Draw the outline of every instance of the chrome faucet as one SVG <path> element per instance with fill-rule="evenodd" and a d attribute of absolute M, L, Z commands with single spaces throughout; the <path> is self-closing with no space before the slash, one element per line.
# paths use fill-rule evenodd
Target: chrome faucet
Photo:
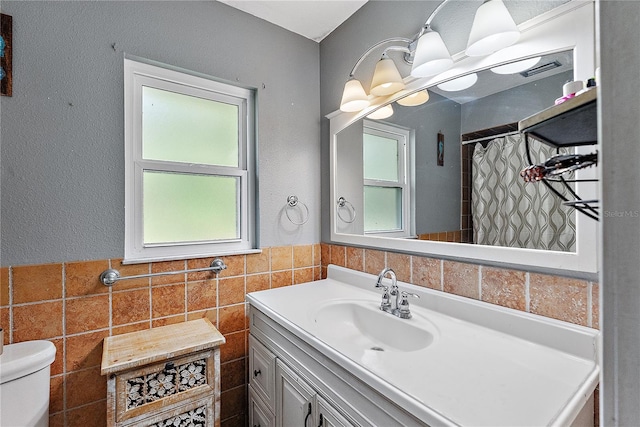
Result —
<path fill-rule="evenodd" d="M 383 288 L 382 301 L 380 305 L 381 310 L 389 313 L 404 319 L 412 318 L 407 297 L 411 296 L 419 298 L 420 296 L 416 294 L 404 291 L 400 291 L 397 285 L 397 278 L 395 272 L 390 268 L 384 268 L 378 276 L 375 288 Z M 388 286 L 385 286 L 381 283 L 386 275 L 390 276 L 392 282 L 390 291 Z"/>

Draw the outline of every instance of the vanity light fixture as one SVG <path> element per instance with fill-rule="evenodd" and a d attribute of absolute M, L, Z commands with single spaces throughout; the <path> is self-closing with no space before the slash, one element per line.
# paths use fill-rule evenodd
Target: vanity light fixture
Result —
<path fill-rule="evenodd" d="M 503 75 L 510 74 L 515 74 L 529 69 L 536 65 L 541 59 L 539 55 L 538 57 L 531 58 L 491 68 L 490 70 L 495 73 Z"/>
<path fill-rule="evenodd" d="M 376 65 L 373 77 L 372 79 L 370 93 L 376 96 L 384 96 L 393 94 L 405 88 L 403 80 L 395 64 L 385 51 Z"/>
<path fill-rule="evenodd" d="M 438 83 L 438 88 L 444 91 L 460 91 L 468 88 L 472 86 L 477 82 L 478 78 L 477 73 L 473 73 L 439 84 Z"/>
<path fill-rule="evenodd" d="M 387 51 L 394 50 L 405 52 L 403 58 L 406 63 L 412 65 L 411 77 L 430 77 L 441 73 L 452 67 L 454 62 L 440 34 L 431 28 L 431 22 L 442 8 L 452 0 L 443 0 L 430 15 L 420 31 L 413 39 L 396 37 L 381 41 L 369 48 L 358 60 L 352 69 L 344 89 L 340 109 L 345 112 L 357 112 L 367 108 L 376 97 L 393 95 L 404 88 L 403 80 L 393 60 L 388 56 Z M 519 38 L 520 34 L 512 17 L 501 0 L 487 0 L 477 9 L 465 53 L 469 56 L 484 56 L 514 44 Z M 356 69 L 371 52 L 384 44 L 402 42 L 403 46 L 390 46 L 386 48 L 377 64 L 371 85 L 370 96 L 366 94 L 360 82 L 354 76 Z"/>
<path fill-rule="evenodd" d="M 512 45 L 518 41 L 520 33 L 513 19 L 507 9 L 502 0 L 487 0 L 477 10 L 474 19 L 465 52 L 467 56 L 485 56 Z"/>
<path fill-rule="evenodd" d="M 367 94 L 359 81 L 352 77 L 345 84 L 340 109 L 345 112 L 357 112 L 367 108 L 370 104 Z"/>
<path fill-rule="evenodd" d="M 394 114 L 394 111 L 391 104 L 388 104 L 376 110 L 367 116 L 367 118 L 376 120 L 383 119 L 390 117 Z"/>
<path fill-rule="evenodd" d="M 411 76 L 416 77 L 429 77 L 450 69 L 454 62 L 450 54 L 439 33 L 432 30 L 427 25 L 423 34 L 419 36 L 411 71 Z"/>

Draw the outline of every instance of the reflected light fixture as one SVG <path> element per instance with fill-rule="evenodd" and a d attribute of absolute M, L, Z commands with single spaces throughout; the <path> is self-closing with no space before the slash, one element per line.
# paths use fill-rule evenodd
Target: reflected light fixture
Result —
<path fill-rule="evenodd" d="M 476 12 L 469 37 L 467 47 L 465 52 L 467 56 L 485 56 L 512 45 L 518 41 L 520 33 L 513 19 L 507 9 L 502 0 L 487 0 L 480 6 Z"/>
<path fill-rule="evenodd" d="M 529 69 L 536 65 L 541 59 L 539 55 L 538 57 L 531 58 L 491 68 L 491 71 L 497 74 L 501 74 L 502 75 L 519 73 Z"/>
<path fill-rule="evenodd" d="M 458 91 L 466 89 L 472 86 L 477 82 L 478 78 L 477 73 L 472 73 L 443 83 L 438 84 L 438 88 L 444 91 Z"/>
<path fill-rule="evenodd" d="M 388 104 L 376 110 L 367 116 L 367 118 L 372 119 L 384 119 L 392 116 L 394 112 L 394 111 L 391 104 Z"/>
<path fill-rule="evenodd" d="M 374 98 L 394 95 L 405 87 L 403 80 L 393 60 L 386 52 L 393 50 L 403 52 L 403 58 L 406 63 L 411 65 L 411 76 L 417 78 L 434 76 L 451 68 L 454 62 L 449 51 L 439 33 L 431 28 L 431 22 L 443 7 L 452 0 L 443 0 L 429 16 L 419 33 L 412 39 L 396 37 L 383 40 L 370 47 L 358 60 L 352 69 L 344 89 L 340 109 L 345 112 L 358 112 L 370 106 Z M 482 56 L 490 54 L 515 43 L 519 38 L 520 34 L 514 21 L 501 0 L 487 0 L 477 9 L 469 37 L 466 52 L 467 56 Z M 370 87 L 370 95 L 366 94 L 360 81 L 354 78 L 355 71 L 365 58 L 376 49 L 388 43 L 402 43 L 402 45 L 387 46 L 376 66 Z M 426 98 L 422 103 L 428 101 L 428 94 L 425 90 Z M 413 102 L 406 98 L 405 103 Z"/>
<path fill-rule="evenodd" d="M 421 105 L 425 103 L 429 100 L 429 95 L 427 89 L 421 91 L 415 92 L 409 95 L 407 95 L 396 101 L 399 105 L 406 106 L 416 106 Z"/>

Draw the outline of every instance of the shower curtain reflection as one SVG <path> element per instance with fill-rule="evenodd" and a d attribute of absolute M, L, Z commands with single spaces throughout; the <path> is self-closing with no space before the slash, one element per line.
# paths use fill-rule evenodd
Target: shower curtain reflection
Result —
<path fill-rule="evenodd" d="M 562 201 L 540 183 L 525 183 L 519 175 L 520 171 L 527 165 L 524 140 L 524 136 L 517 134 L 494 139 L 485 144 L 477 143 L 474 148 L 472 163 L 472 195 L 471 200 L 474 244 L 488 245 L 575 252 L 576 240 L 575 212 L 570 208 L 562 205 Z M 533 139 L 531 143 L 531 152 L 534 163 L 555 155 L 556 150 Z"/>

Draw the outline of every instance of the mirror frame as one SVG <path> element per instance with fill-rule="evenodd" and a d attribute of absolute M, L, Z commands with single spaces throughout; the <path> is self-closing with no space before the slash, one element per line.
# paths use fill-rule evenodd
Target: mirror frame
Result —
<path fill-rule="evenodd" d="M 420 240 L 360 235 L 340 233 L 336 231 L 336 202 L 340 196 L 335 177 L 337 170 L 336 144 L 339 132 L 381 107 L 397 100 L 398 96 L 392 96 L 375 100 L 372 106 L 358 113 L 345 113 L 338 111 L 327 115 L 330 120 L 330 211 L 331 239 L 333 243 L 410 253 L 488 265 L 510 266 L 531 271 L 548 272 L 589 279 L 597 278 L 598 266 L 597 249 L 599 241 L 598 222 L 576 212 L 577 237 L 576 252 L 566 252 Z M 486 69 L 519 59 L 572 49 L 574 59 L 574 80 L 587 80 L 595 75 L 595 17 L 593 1 L 573 0 L 523 23 L 518 26 L 522 34 L 517 44 L 485 57 L 468 57 L 461 52 L 453 56 L 454 66 L 444 73 L 428 78 L 405 78 L 406 88 L 411 92 L 425 89 L 447 80 L 469 73 Z M 586 190 L 583 185 L 582 189 L 577 185 L 577 192 L 582 190 L 583 198 L 597 198 L 597 189 Z M 594 147 L 586 147 L 587 151 L 592 151 Z"/>

